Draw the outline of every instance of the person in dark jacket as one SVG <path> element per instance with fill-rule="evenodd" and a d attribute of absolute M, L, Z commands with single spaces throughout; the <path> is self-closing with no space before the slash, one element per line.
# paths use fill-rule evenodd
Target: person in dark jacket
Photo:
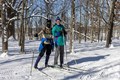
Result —
<path fill-rule="evenodd" d="M 58 64 L 58 57 L 60 54 L 60 67 L 62 68 L 63 67 L 64 59 L 64 52 L 65 38 L 66 32 L 64 27 L 61 23 L 60 24 L 61 20 L 58 16 L 56 19 L 56 23 L 53 27 L 52 29 L 52 33 L 54 37 L 55 47 L 56 47 L 54 61 L 54 65 L 57 66 Z"/>
<path fill-rule="evenodd" d="M 52 38 L 51 27 L 50 20 L 48 20 L 47 23 L 47 27 L 46 27 L 39 33 L 37 34 L 40 35 L 41 33 L 42 36 L 41 43 L 39 47 L 39 54 L 35 63 L 34 68 L 38 69 L 36 68 L 38 68 L 38 64 L 41 59 L 46 51 L 45 67 L 48 67 L 48 63 L 51 52 L 54 47 L 53 39 Z"/>

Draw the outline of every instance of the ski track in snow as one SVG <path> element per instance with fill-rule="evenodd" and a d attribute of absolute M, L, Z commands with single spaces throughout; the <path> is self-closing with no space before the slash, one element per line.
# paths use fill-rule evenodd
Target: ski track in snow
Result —
<path fill-rule="evenodd" d="M 105 44 L 104 42 L 100 43 L 88 43 L 90 42 L 78 44 L 77 40 L 75 43 L 75 53 L 73 54 L 67 54 L 67 62 L 65 58 L 65 63 L 68 62 L 70 66 L 70 68 L 66 68 L 69 70 L 63 69 L 58 70 L 60 69 L 49 68 L 49 67 L 44 69 L 41 71 L 32 68 L 32 75 L 30 75 L 30 73 L 32 57 L 33 51 L 35 54 L 34 59 L 34 63 L 38 55 L 37 47 L 39 46 L 39 41 L 26 41 L 25 48 L 27 52 L 25 53 L 27 54 L 20 54 L 19 51 L 19 46 L 15 46 L 19 44 L 17 43 L 19 42 L 15 41 L 13 43 L 12 39 L 9 43 L 9 56 L 5 58 L 0 58 L 0 80 L 120 80 L 120 56 L 119 58 L 120 52 L 120 45 L 119 41 L 112 42 L 117 46 L 115 47 L 106 49 L 104 46 Z M 52 65 L 53 63 L 54 57 L 54 53 L 53 51 L 50 57 L 49 64 Z M 40 62 L 39 65 L 40 68 L 44 66 L 45 57 L 43 57 Z M 1 43 L 0 46 L 0 50 L 2 50 L 1 47 Z M 69 46 L 67 46 L 67 49 L 69 49 Z"/>

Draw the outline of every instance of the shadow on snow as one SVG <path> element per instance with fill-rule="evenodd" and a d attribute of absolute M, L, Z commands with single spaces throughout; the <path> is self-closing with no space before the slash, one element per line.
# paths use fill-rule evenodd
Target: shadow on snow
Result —
<path fill-rule="evenodd" d="M 69 62 L 68 61 L 68 65 L 73 65 L 85 62 L 95 61 L 99 61 L 101 59 L 105 59 L 106 56 L 110 56 L 108 55 L 103 55 L 105 56 L 100 56 L 90 57 L 86 57 L 79 59 L 73 60 Z"/>

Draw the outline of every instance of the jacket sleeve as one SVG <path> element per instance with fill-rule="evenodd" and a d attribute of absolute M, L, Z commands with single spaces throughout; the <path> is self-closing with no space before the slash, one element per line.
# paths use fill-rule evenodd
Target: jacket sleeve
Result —
<path fill-rule="evenodd" d="M 55 25 L 52 29 L 52 35 L 54 36 L 58 36 L 59 35 L 56 30 L 56 29 Z"/>
<path fill-rule="evenodd" d="M 65 37 L 67 34 L 67 33 L 64 26 L 62 24 L 63 30 L 62 31 Z"/>
<path fill-rule="evenodd" d="M 55 36 L 55 26 L 53 26 L 52 31 L 52 35 Z"/>
<path fill-rule="evenodd" d="M 39 46 L 39 50 L 38 48 L 39 52 L 41 52 L 41 51 L 44 47 L 44 41 L 47 41 L 45 40 L 47 39 L 43 38 L 42 37 L 41 42 Z"/>

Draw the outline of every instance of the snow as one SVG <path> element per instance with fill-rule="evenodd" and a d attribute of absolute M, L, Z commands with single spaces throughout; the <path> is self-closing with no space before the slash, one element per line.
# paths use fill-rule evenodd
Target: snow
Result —
<path fill-rule="evenodd" d="M 3 58 L 8 57 L 8 52 L 5 52 L 1 54 L 0 57 Z"/>
<path fill-rule="evenodd" d="M 112 44 L 111 43 L 110 48 L 114 48 L 114 45 Z"/>
<path fill-rule="evenodd" d="M 8 57 L 0 57 L 0 80 L 120 80 L 120 56 L 119 58 L 120 52 L 120 41 L 114 39 L 112 43 L 112 48 L 105 48 L 105 42 L 96 42 L 92 43 L 88 41 L 88 42 L 81 41 L 83 42 L 79 44 L 78 41 L 75 41 L 74 44 L 74 54 L 69 54 L 68 50 L 69 48 L 69 44 L 67 41 L 67 47 L 66 45 L 67 51 L 67 52 L 64 58 L 65 62 L 63 63 L 67 63 L 71 67 L 69 71 L 68 70 L 60 69 L 54 69 L 49 67 L 44 69 L 42 69 L 44 66 L 45 56 L 43 57 L 39 63 L 39 68 L 43 70 L 40 71 L 33 68 L 32 69 L 32 74 L 30 73 L 31 71 L 31 67 L 33 54 L 34 52 L 34 63 L 39 53 L 38 50 L 38 48 L 40 41 L 30 40 L 25 41 L 25 46 L 26 54 L 20 54 L 20 48 L 18 45 L 18 41 L 14 40 L 12 39 L 13 38 L 9 39 L 9 50 Z M 50 57 L 49 64 L 49 65 L 53 65 L 54 57 L 54 53 L 53 51 Z M 4 55 L 2 53 L 2 47 L 1 38 L 0 40 L 0 55 Z M 6 54 L 5 52 L 4 54 Z"/>

